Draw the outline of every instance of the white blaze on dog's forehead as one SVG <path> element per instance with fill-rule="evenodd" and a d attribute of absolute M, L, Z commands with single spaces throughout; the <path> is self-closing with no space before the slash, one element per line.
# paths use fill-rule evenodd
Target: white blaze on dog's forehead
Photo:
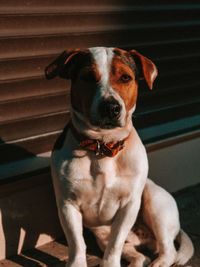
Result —
<path fill-rule="evenodd" d="M 97 66 L 101 79 L 100 81 L 104 87 L 109 80 L 109 75 L 112 62 L 114 54 L 113 52 L 113 48 L 99 47 L 91 47 L 93 48 L 89 48 L 89 50 L 91 53 L 95 61 L 95 63 Z"/>
<path fill-rule="evenodd" d="M 120 120 L 122 125 L 124 125 L 125 121 L 126 114 L 125 110 L 125 106 L 124 102 L 118 93 L 114 90 L 110 84 L 110 71 L 112 64 L 114 56 L 114 51 L 113 53 L 114 48 L 98 47 L 94 47 L 89 49 L 92 55 L 96 65 L 101 78 L 99 83 L 100 87 L 97 91 L 92 104 L 91 109 L 91 113 L 93 117 L 98 117 L 97 112 L 98 106 L 103 96 L 105 98 L 113 97 L 117 100 L 122 108 L 121 113 L 119 120 Z"/>

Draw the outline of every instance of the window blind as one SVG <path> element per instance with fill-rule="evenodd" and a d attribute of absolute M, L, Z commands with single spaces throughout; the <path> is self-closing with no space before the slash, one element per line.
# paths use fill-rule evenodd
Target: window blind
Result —
<path fill-rule="evenodd" d="M 137 109 L 133 119 L 136 127 L 140 130 L 145 128 L 186 118 L 191 118 L 198 115 L 200 110 L 200 81 L 199 77 L 200 65 L 200 1 L 148 1 L 105 1 L 87 0 L 83 1 L 49 0 L 42 1 L 38 0 L 0 0 L 0 156 L 0 164 L 30 157 L 51 150 L 55 140 L 69 118 L 69 94 L 70 82 L 58 79 L 46 81 L 44 77 L 44 69 L 63 49 L 76 48 L 82 48 L 94 46 L 105 46 L 120 47 L 126 49 L 136 49 L 154 61 L 158 68 L 159 75 L 154 87 L 153 91 L 149 91 L 142 82 L 141 85 Z M 191 130 L 199 128 L 198 119 L 195 125 L 186 125 L 184 131 Z"/>

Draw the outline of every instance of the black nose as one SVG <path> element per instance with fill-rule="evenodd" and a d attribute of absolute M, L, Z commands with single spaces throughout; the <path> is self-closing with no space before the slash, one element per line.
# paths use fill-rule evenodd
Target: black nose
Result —
<path fill-rule="evenodd" d="M 121 107 L 117 100 L 113 99 L 115 98 L 109 98 L 111 99 L 107 99 L 101 102 L 99 106 L 99 111 L 101 118 L 104 118 L 115 119 L 119 117 L 121 111 Z"/>

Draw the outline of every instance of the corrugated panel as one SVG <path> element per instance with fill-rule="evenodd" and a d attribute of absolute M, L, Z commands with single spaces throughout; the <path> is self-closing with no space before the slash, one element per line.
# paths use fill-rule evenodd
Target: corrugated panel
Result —
<path fill-rule="evenodd" d="M 140 92 L 138 107 L 134 120 L 137 126 L 141 128 L 198 114 L 200 110 L 199 70 L 200 54 L 199 48 L 200 42 L 200 1 L 173 1 L 170 5 L 168 1 L 136 1 L 101 1 L 87 0 L 83 3 L 79 0 L 72 1 L 60 0 L 34 0 L 0 0 L 0 138 L 0 154 L 5 155 L 1 162 L 10 161 L 50 150 L 57 135 L 68 119 L 69 103 L 69 91 L 70 83 L 57 79 L 49 82 L 44 79 L 43 69 L 58 53 L 67 48 L 97 46 L 116 46 L 128 49 L 133 47 L 153 59 L 159 70 L 159 76 L 156 82 L 154 91 L 150 92 L 142 85 Z"/>

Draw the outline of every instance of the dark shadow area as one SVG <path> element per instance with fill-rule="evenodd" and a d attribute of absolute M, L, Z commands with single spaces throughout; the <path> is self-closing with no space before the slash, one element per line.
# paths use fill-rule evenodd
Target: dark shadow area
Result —
<path fill-rule="evenodd" d="M 179 191 L 173 194 L 176 200 L 179 210 L 180 216 L 181 228 L 190 236 L 192 240 L 194 245 L 195 251 L 194 255 L 187 265 L 188 266 L 199 267 L 200 265 L 200 208 L 199 210 L 200 204 L 200 184 L 199 184 L 192 186 Z"/>
<path fill-rule="evenodd" d="M 34 249 L 30 251 L 26 251 L 22 254 L 26 260 L 25 264 L 28 264 L 26 265 L 22 265 L 29 267 L 29 265 L 28 261 L 31 259 L 32 259 L 32 263 L 34 267 L 39 266 L 41 266 L 41 263 L 42 263 L 48 266 L 53 266 L 61 263 L 64 261 L 62 261 L 58 258 L 44 252 L 36 249 Z M 38 264 L 37 261 L 41 262 L 38 266 Z"/>
<path fill-rule="evenodd" d="M 41 234 L 44 234 L 53 238 L 64 235 L 63 234 L 58 220 L 53 188 L 51 180 L 50 169 L 45 167 L 46 168 L 39 169 L 0 180 L 0 207 L 3 231 L 5 242 L 5 250 L 6 258 L 11 262 L 16 263 L 22 266 L 32 267 L 41 266 L 40 262 L 49 265 L 49 263 L 56 264 L 61 262 L 58 258 L 37 249 L 33 249 L 36 245 Z M 0 164 L 4 164 L 12 162 L 15 159 L 33 159 L 37 157 L 25 149 L 15 145 L 5 144 L 1 138 L 0 140 L 0 152 L 1 156 L 0 160 Z M 21 248 L 22 254 L 17 255 L 19 247 L 19 245 Z M 24 238 L 20 238 L 22 231 Z M 25 165 L 23 169 L 27 169 Z"/>
<path fill-rule="evenodd" d="M 102 251 L 100 249 L 97 244 L 96 240 L 93 234 L 89 229 L 85 228 L 84 229 L 84 238 L 86 243 L 87 249 L 87 253 L 93 255 L 97 256 L 101 258 L 103 255 Z"/>
<path fill-rule="evenodd" d="M 16 145 L 14 144 L 10 144 L 6 143 L 3 139 L 0 138 L 0 164 L 1 170 L 0 181 L 0 185 L 7 184 L 8 184 L 15 181 L 24 179 L 30 176 L 30 173 L 26 173 L 27 167 L 30 167 L 32 163 L 33 162 L 37 159 L 42 161 L 46 161 L 47 158 L 42 158 L 37 156 L 31 152 L 24 148 Z M 28 163 L 30 164 L 24 162 L 23 171 L 21 175 L 17 175 L 17 170 L 15 173 L 15 168 L 18 169 L 18 162 L 28 159 L 29 159 L 31 163 Z M 7 177 L 7 174 L 5 177 L 4 171 L 7 166 L 8 169 L 6 172 L 9 174 L 9 170 L 11 174 Z M 40 169 L 39 172 L 41 172 Z M 37 171 L 34 172 L 37 173 Z M 8 165 L 11 164 L 13 165 Z"/>
<path fill-rule="evenodd" d="M 4 140 L 3 141 L 0 137 L 0 151 L 1 155 L 0 160 L 0 164 L 4 164 L 12 161 L 17 159 L 18 160 L 32 157 L 36 156 L 34 154 L 21 147 L 18 146 L 5 143 Z"/>
<path fill-rule="evenodd" d="M 9 260 L 18 264 L 21 266 L 26 267 L 37 267 L 41 266 L 41 263 L 46 264 L 48 267 L 49 265 L 50 264 L 57 264 L 62 262 L 58 259 L 44 253 L 39 252 L 41 254 L 39 258 L 34 255 L 34 251 L 32 255 L 32 252 L 31 251 L 30 255 L 27 256 L 26 253 L 24 254 L 17 255 L 13 257 L 10 257 Z"/>

